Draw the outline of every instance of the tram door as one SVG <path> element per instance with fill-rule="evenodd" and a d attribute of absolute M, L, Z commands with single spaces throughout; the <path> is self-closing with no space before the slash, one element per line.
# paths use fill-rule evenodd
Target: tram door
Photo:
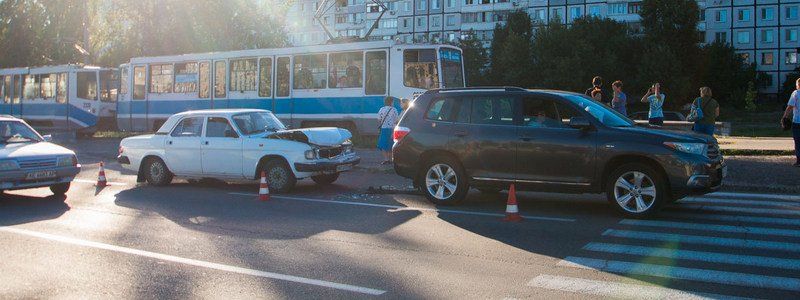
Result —
<path fill-rule="evenodd" d="M 286 124 L 290 124 L 294 127 L 292 116 L 293 108 L 291 97 L 291 57 L 287 56 L 280 56 L 276 58 L 275 67 L 275 95 L 272 110 L 274 114 Z"/>
<path fill-rule="evenodd" d="M 78 119 L 87 124 L 78 124 L 82 126 L 96 126 L 97 118 L 99 107 L 99 79 L 97 70 L 82 70 L 75 73 L 76 79 L 76 86 L 75 93 L 76 97 L 70 97 L 69 102 L 71 105 L 69 115 L 76 119 Z"/>
<path fill-rule="evenodd" d="M 22 99 L 21 101 L 22 93 L 22 88 L 23 84 L 22 75 L 13 75 L 12 86 L 12 90 L 13 96 L 11 100 L 12 104 L 11 114 L 16 117 L 21 118 L 22 116 Z"/>
<path fill-rule="evenodd" d="M 225 60 L 217 60 L 213 62 L 213 85 L 212 100 L 211 107 L 215 109 L 228 108 L 227 91 L 227 61 Z"/>

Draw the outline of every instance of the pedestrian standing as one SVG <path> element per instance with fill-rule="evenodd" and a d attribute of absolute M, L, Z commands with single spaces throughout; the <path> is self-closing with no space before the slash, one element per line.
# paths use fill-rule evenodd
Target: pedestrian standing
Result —
<path fill-rule="evenodd" d="M 627 103 L 627 98 L 626 94 L 622 91 L 623 85 L 622 81 L 616 80 L 612 85 L 613 92 L 613 96 L 611 104 L 612 104 L 612 108 L 623 115 L 627 116 L 627 111 L 626 107 Z"/>
<path fill-rule="evenodd" d="M 602 103 L 602 89 L 601 91 L 598 87 L 591 92 L 591 98 L 597 102 Z"/>
<path fill-rule="evenodd" d="M 715 126 L 716 120 L 719 115 L 719 105 L 717 101 L 712 98 L 712 90 L 708 87 L 702 87 L 700 90 L 700 96 L 692 102 L 692 107 L 700 112 L 702 116 L 696 120 L 693 127 L 693 131 L 713 136 L 715 132 Z"/>
<path fill-rule="evenodd" d="M 604 98 L 602 94 L 602 89 L 603 81 L 602 77 L 598 76 L 595 76 L 592 80 L 592 84 L 593 86 L 585 91 L 585 95 L 594 98 L 592 93 L 596 90 L 600 90 L 601 91 L 600 98 L 601 100 L 597 101 L 602 103 L 605 102 Z"/>
<path fill-rule="evenodd" d="M 796 90 L 792 92 L 791 96 L 788 102 L 787 107 L 782 118 L 786 119 L 790 118 L 790 113 L 792 114 L 791 121 L 792 119 L 791 125 L 792 135 L 794 140 L 795 148 L 796 161 L 794 165 L 796 167 L 800 167 L 800 107 L 798 107 L 800 104 L 800 93 L 797 91 L 800 91 L 800 79 L 796 79 Z"/>
<path fill-rule="evenodd" d="M 640 102 L 649 103 L 649 114 L 648 112 L 649 124 L 652 125 L 663 126 L 663 121 L 664 117 L 662 109 L 665 99 L 665 95 L 661 92 L 661 88 L 660 83 L 654 83 L 644 96 L 642 98 Z"/>
<path fill-rule="evenodd" d="M 410 105 L 410 100 L 406 98 L 402 98 L 400 99 L 400 103 L 401 109 L 400 114 L 401 116 L 403 112 L 407 110 Z"/>
<path fill-rule="evenodd" d="M 377 145 L 378 150 L 381 151 L 384 159 L 381 163 L 383 165 L 392 163 L 392 154 L 391 152 L 393 144 L 392 136 L 393 132 L 393 129 L 397 123 L 398 119 L 398 113 L 393 105 L 394 101 L 391 96 L 387 96 L 384 100 L 384 106 L 378 111 L 379 127 L 379 135 Z"/>

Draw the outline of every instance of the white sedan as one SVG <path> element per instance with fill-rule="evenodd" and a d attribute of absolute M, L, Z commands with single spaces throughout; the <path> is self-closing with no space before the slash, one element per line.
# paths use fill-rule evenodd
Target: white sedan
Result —
<path fill-rule="evenodd" d="M 120 142 L 118 161 L 123 167 L 138 172 L 137 181 L 157 185 L 168 185 L 175 176 L 191 179 L 214 178 L 225 180 L 259 179 L 262 171 L 266 173 L 270 189 L 276 192 L 284 192 L 292 189 L 298 179 L 310 178 L 319 184 L 329 184 L 335 181 L 340 173 L 352 169 L 361 159 L 353 152 L 350 131 L 339 128 L 314 128 L 287 130 L 283 123 L 268 110 L 244 109 L 221 109 L 182 112 L 171 116 L 156 133 L 126 138 Z"/>

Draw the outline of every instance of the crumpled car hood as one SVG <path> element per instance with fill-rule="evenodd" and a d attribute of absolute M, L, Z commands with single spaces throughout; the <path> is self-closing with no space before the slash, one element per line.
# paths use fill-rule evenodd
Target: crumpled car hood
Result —
<path fill-rule="evenodd" d="M 321 146 L 336 146 L 340 145 L 352 137 L 352 134 L 346 129 L 331 127 L 321 127 L 317 128 L 309 128 L 289 130 L 280 131 L 266 136 L 266 138 L 290 140 Z"/>

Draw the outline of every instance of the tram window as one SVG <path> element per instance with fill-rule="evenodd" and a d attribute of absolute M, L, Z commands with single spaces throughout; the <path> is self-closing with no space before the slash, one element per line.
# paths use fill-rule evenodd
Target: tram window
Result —
<path fill-rule="evenodd" d="M 175 82 L 174 89 L 175 93 L 194 93 L 198 91 L 198 64 L 195 62 L 189 62 L 185 63 L 179 63 L 175 64 Z"/>
<path fill-rule="evenodd" d="M 14 75 L 13 80 L 12 88 L 13 92 L 13 103 L 20 103 L 21 99 L 21 88 L 22 77 L 19 75 Z"/>
<path fill-rule="evenodd" d="M 210 62 L 199 62 L 199 92 L 198 94 L 199 98 L 210 98 Z"/>
<path fill-rule="evenodd" d="M 67 74 L 65 73 L 59 73 L 57 76 L 57 86 L 56 99 L 57 103 L 66 103 L 67 101 Z"/>
<path fill-rule="evenodd" d="M 239 59 L 230 61 L 230 91 L 238 91 L 242 92 L 247 91 L 256 91 L 256 74 L 257 62 L 255 58 L 250 59 Z"/>
<path fill-rule="evenodd" d="M 260 80 L 259 85 L 259 97 L 270 97 L 272 92 L 271 90 L 272 88 L 271 72 L 272 68 L 272 58 L 261 58 L 259 61 L 259 76 Z"/>
<path fill-rule="evenodd" d="M 287 57 L 281 57 L 277 59 L 277 69 L 276 73 L 277 81 L 277 90 L 276 97 L 288 97 L 290 93 L 290 59 Z"/>
<path fill-rule="evenodd" d="M 173 86 L 173 64 L 164 64 L 160 65 L 150 65 L 150 92 L 159 94 L 164 93 L 171 93 Z"/>
<path fill-rule="evenodd" d="M 214 87 L 215 92 L 214 95 L 215 97 L 224 98 L 226 95 L 226 83 L 225 79 L 226 73 L 226 68 L 227 66 L 225 61 L 216 61 L 215 64 Z"/>
<path fill-rule="evenodd" d="M 23 98 L 28 100 L 38 98 L 40 90 L 39 89 L 39 83 L 37 75 L 24 75 L 23 86 Z"/>
<path fill-rule="evenodd" d="M 375 52 L 367 52 L 366 57 L 367 64 L 366 71 L 366 95 L 382 95 L 386 94 L 386 69 L 387 63 L 386 56 L 386 52 L 382 51 Z"/>
<path fill-rule="evenodd" d="M 55 97 L 56 89 L 56 80 L 57 74 L 42 74 L 41 77 L 40 90 L 41 88 L 41 97 L 45 99 L 51 99 Z"/>
<path fill-rule="evenodd" d="M 97 79 L 96 72 L 77 72 L 77 97 L 83 99 L 93 100 L 97 100 Z"/>
<path fill-rule="evenodd" d="M 118 89 L 117 88 L 119 81 L 115 73 L 111 71 L 101 71 L 101 94 L 100 92 L 102 102 L 116 102 Z"/>
<path fill-rule="evenodd" d="M 144 66 L 138 66 L 134 68 L 133 81 L 133 100 L 144 100 L 146 93 L 146 72 Z"/>
<path fill-rule="evenodd" d="M 301 55 L 295 56 L 294 69 L 294 80 L 293 89 L 323 89 L 326 87 L 327 71 L 326 59 L 325 54 L 315 54 L 311 55 Z"/>
<path fill-rule="evenodd" d="M 405 86 L 423 89 L 431 89 L 438 88 L 439 84 L 438 79 L 439 78 L 436 60 L 435 50 L 431 49 L 421 49 L 417 50 L 404 50 L 404 82 Z"/>
<path fill-rule="evenodd" d="M 2 98 L 4 103 L 8 103 L 10 102 L 8 98 L 6 96 L 5 90 L 5 86 L 3 83 L 5 82 L 5 78 L 4 76 L 0 76 L 0 98 Z"/>
<path fill-rule="evenodd" d="M 363 52 L 348 52 L 346 53 L 334 53 L 329 55 L 329 64 L 330 68 L 329 73 L 329 88 L 362 88 L 362 78 Z"/>
<path fill-rule="evenodd" d="M 129 90 L 129 77 L 128 68 L 124 67 L 120 69 L 120 94 L 123 95 L 127 95 Z"/>

